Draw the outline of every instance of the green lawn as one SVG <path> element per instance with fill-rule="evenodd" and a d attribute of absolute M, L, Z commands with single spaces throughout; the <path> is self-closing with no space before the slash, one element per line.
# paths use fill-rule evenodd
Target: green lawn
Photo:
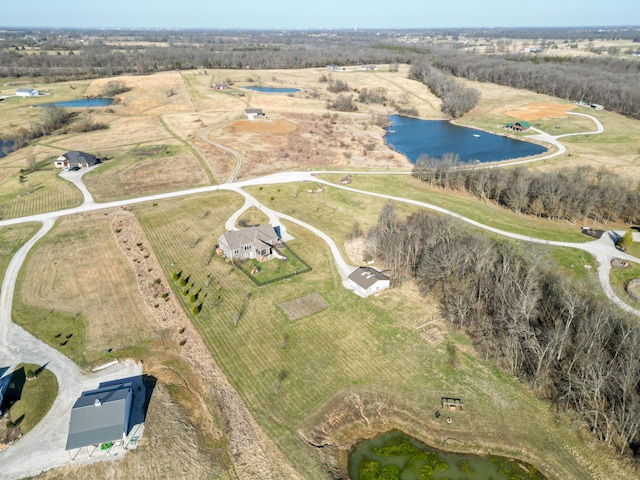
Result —
<path fill-rule="evenodd" d="M 194 315 L 189 297 L 179 296 L 214 357 L 266 432 L 305 478 L 327 478 L 313 451 L 300 440 L 298 430 L 310 427 L 318 411 L 337 395 L 353 392 L 369 392 L 417 412 L 425 411 L 424 422 L 429 423 L 443 393 L 460 395 L 469 407 L 464 419 L 453 426 L 452 435 L 462 440 L 468 448 L 486 451 L 488 444 L 495 453 L 524 456 L 544 471 L 556 472 L 557 478 L 588 477 L 570 451 L 580 451 L 583 458 L 588 456 L 584 444 L 568 421 L 554 414 L 550 406 L 536 398 L 513 379 L 468 353 L 464 337 L 452 336 L 464 351 L 458 369 L 452 371 L 444 344 L 432 346 L 414 328 L 432 316 L 424 307 L 427 300 L 417 297 L 410 288 L 396 289 L 378 297 L 361 299 L 343 288 L 327 245 L 305 229 L 286 223 L 287 230 L 296 238 L 289 243 L 313 268 L 312 272 L 264 287 L 257 287 L 243 274 L 216 256 L 207 264 L 206 257 L 224 229 L 223 219 L 242 204 L 242 198 L 226 193 L 215 194 L 135 206 L 134 211 L 140 220 L 168 277 L 178 270 L 188 277 L 186 285 L 172 279 L 174 291 L 179 292 L 186 286 L 199 292 L 200 313 Z M 374 221 L 377 208 L 347 193 L 346 202 L 362 201 L 351 216 L 336 206 L 336 218 L 321 218 L 331 204 L 318 199 L 294 208 L 305 216 L 319 210 L 317 226 L 333 225 L 332 232 L 346 231 L 355 220 Z M 290 322 L 277 305 L 315 292 L 319 293 L 329 304 L 328 308 L 296 322 Z M 291 198 L 293 186 L 280 187 L 284 201 L 273 200 L 274 208 L 285 208 Z M 282 371 L 287 374 L 277 394 L 274 388 Z M 242 312 L 238 325 L 234 327 L 233 312 Z M 603 461 L 600 455 L 588 454 L 589 461 Z M 193 248 L 189 239 L 203 237 Z M 204 217 L 200 214 L 205 207 L 212 213 Z M 265 187 L 261 192 L 269 197 L 272 193 Z M 282 339 L 286 336 L 289 340 L 283 350 Z"/>
<path fill-rule="evenodd" d="M 462 192 L 455 192 L 433 187 L 410 176 L 398 175 L 352 175 L 353 182 L 348 187 L 360 190 L 368 191 L 421 201 L 452 211 L 488 226 L 511 232 L 543 239 L 581 243 L 592 240 L 580 233 L 580 226 L 561 221 L 554 221 L 522 214 L 517 214 L 492 202 L 483 202 L 469 194 Z M 323 177 L 332 182 L 337 180 L 340 176 L 334 175 L 324 175 Z M 384 199 L 372 198 L 367 201 L 374 203 L 383 203 Z"/>
<path fill-rule="evenodd" d="M 11 420 L 19 426 L 23 434 L 25 434 L 35 427 L 46 414 L 52 406 L 57 394 L 58 388 L 58 383 L 54 374 L 38 365 L 20 363 L 14 371 L 9 389 L 12 384 L 18 388 L 22 384 L 22 389 L 19 400 L 13 404 L 10 410 Z M 29 372 L 36 374 L 36 378 L 28 379 Z"/>
<path fill-rule="evenodd" d="M 638 278 L 640 278 L 640 265 L 631 263 L 629 268 L 611 268 L 610 278 L 612 287 L 617 296 L 623 301 L 634 308 L 640 310 L 640 303 L 627 294 L 624 287 L 627 281 Z"/>

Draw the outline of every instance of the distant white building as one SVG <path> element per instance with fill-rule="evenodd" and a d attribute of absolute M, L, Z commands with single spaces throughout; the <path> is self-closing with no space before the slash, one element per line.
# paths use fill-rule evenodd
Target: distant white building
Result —
<path fill-rule="evenodd" d="M 265 113 L 261 109 L 255 108 L 250 108 L 252 109 L 247 109 L 245 110 L 245 114 L 248 120 L 254 120 L 257 118 L 261 119 L 266 117 Z"/>
<path fill-rule="evenodd" d="M 362 297 L 367 297 L 377 292 L 381 291 L 390 287 L 390 279 L 377 270 L 371 267 L 360 267 L 349 275 L 347 280 L 349 284 L 353 289 L 354 293 Z"/>
<path fill-rule="evenodd" d="M 39 95 L 39 91 L 35 89 L 23 88 L 21 88 L 17 90 L 15 95 L 21 97 L 26 97 L 37 96 Z"/>

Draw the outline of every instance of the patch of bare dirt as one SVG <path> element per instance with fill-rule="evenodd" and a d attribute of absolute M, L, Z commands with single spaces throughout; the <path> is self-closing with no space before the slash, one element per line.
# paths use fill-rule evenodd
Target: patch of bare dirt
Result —
<path fill-rule="evenodd" d="M 277 305 L 283 310 L 288 319 L 292 321 L 307 317 L 328 307 L 329 305 L 319 293 L 316 292 L 294 300 Z"/>
<path fill-rule="evenodd" d="M 200 335 L 193 327 L 172 291 L 147 237 L 134 214 L 123 208 L 116 214 L 112 224 L 113 232 L 122 251 L 133 263 L 141 296 L 160 324 L 167 327 L 168 334 L 180 346 L 180 355 L 197 373 L 201 381 L 199 385 L 187 387 L 201 398 L 203 417 L 209 424 L 200 427 L 215 434 L 218 429 L 212 416 L 208 414 L 204 397 L 211 398 L 217 409 L 216 414 L 228 444 L 227 450 L 238 478 L 243 479 L 294 479 L 301 478 L 286 461 L 282 454 L 260 428 L 240 397 L 215 362 Z"/>
<path fill-rule="evenodd" d="M 546 118 L 558 118 L 566 116 L 567 111 L 574 109 L 573 105 L 538 102 L 533 102 L 521 108 L 505 112 L 508 115 L 519 120 L 530 121 Z"/>

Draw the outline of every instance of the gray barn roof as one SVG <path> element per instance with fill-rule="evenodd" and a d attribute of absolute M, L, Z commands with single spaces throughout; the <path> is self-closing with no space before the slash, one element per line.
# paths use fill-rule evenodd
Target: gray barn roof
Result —
<path fill-rule="evenodd" d="M 348 276 L 348 279 L 352 281 L 362 288 L 366 290 L 373 285 L 378 281 L 390 280 L 389 278 L 373 268 L 369 267 L 360 267 L 357 269 Z"/>
<path fill-rule="evenodd" d="M 84 392 L 80 396 L 72 409 L 66 448 L 68 450 L 122 439 L 127 427 L 129 403 L 127 399 L 131 394 L 131 383 L 126 383 Z"/>

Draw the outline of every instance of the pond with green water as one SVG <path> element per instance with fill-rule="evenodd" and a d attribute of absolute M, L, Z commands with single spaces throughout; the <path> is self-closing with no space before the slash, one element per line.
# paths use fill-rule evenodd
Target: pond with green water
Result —
<path fill-rule="evenodd" d="M 547 479 L 532 466 L 524 462 L 492 455 L 484 457 L 475 455 L 447 452 L 433 448 L 399 431 L 391 431 L 373 439 L 360 442 L 350 454 L 348 463 L 349 475 L 352 480 L 526 480 L 545 480 Z"/>

